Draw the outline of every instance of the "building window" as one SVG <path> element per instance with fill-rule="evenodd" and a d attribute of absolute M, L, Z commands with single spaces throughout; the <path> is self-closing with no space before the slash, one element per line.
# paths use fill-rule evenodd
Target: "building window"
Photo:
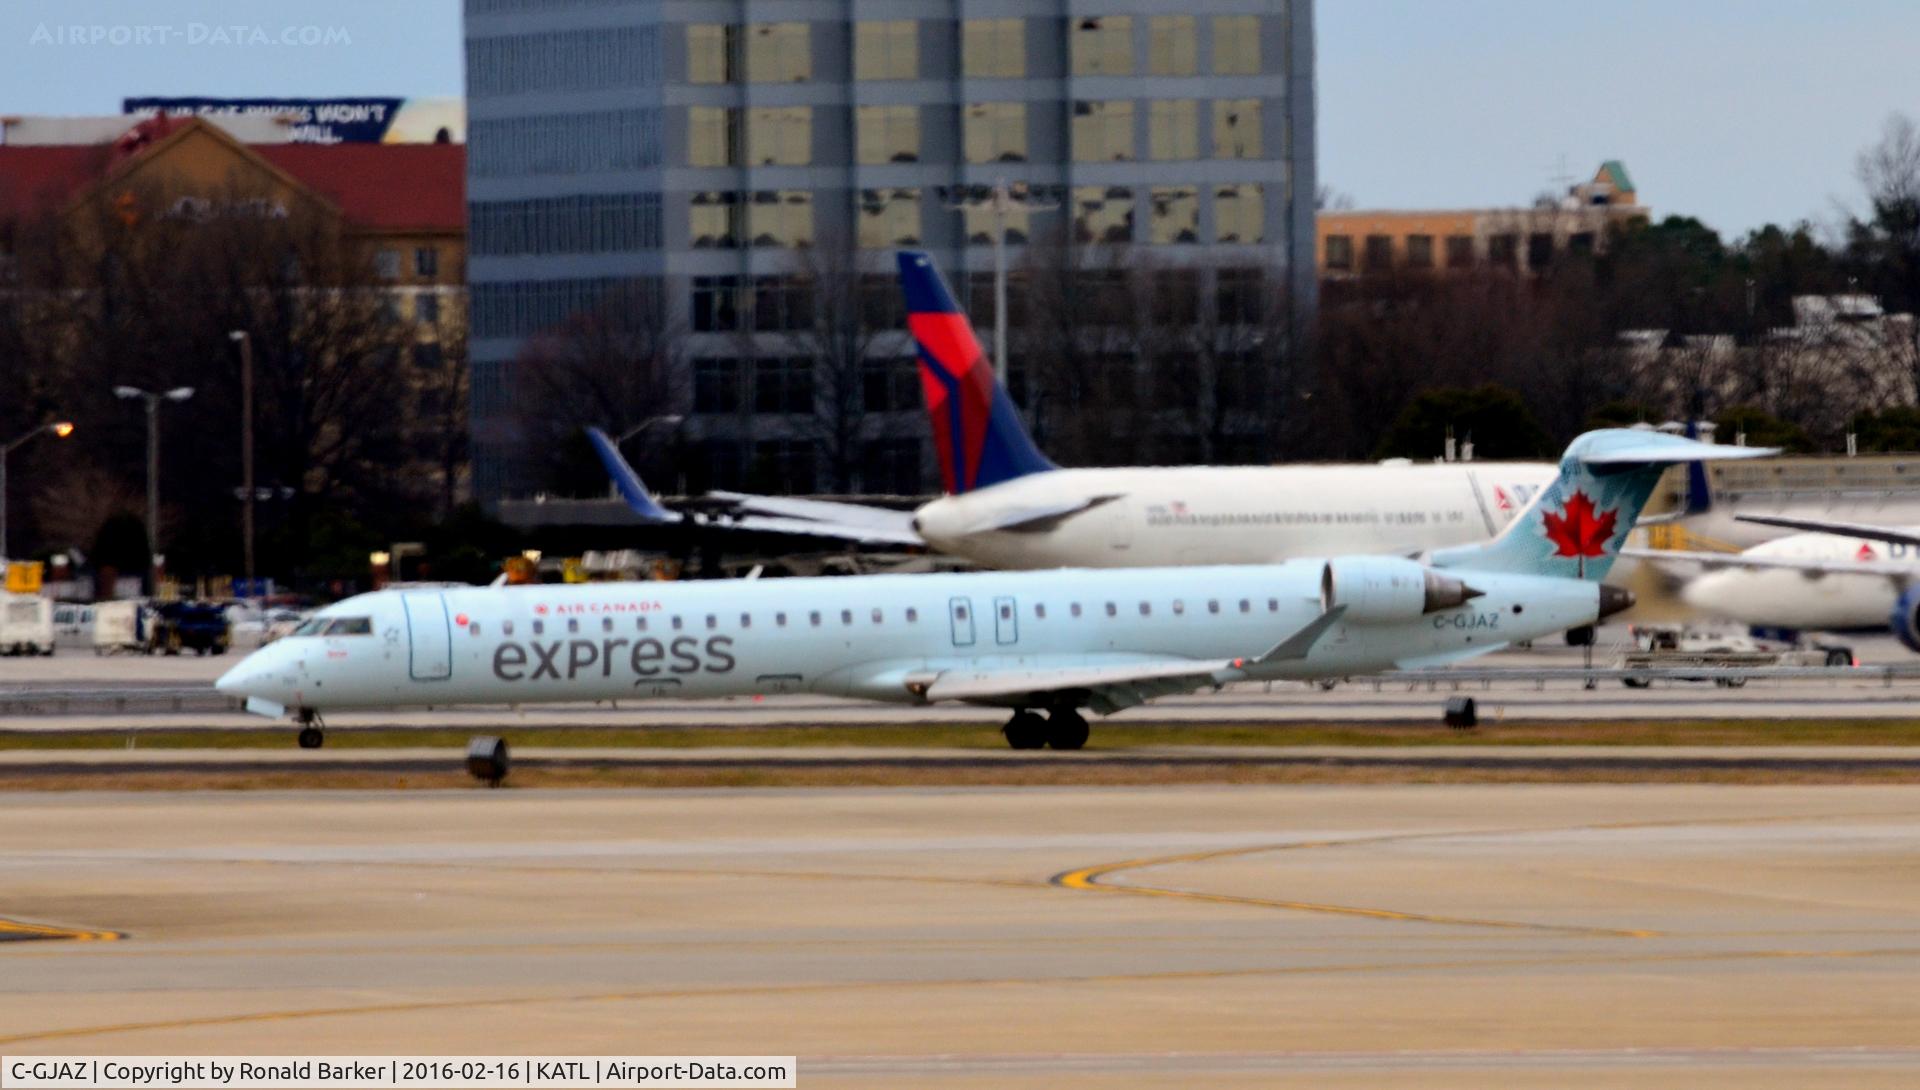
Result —
<path fill-rule="evenodd" d="M 804 494 L 815 490 L 815 452 L 812 444 L 799 440 L 773 440 L 754 443 L 754 487 L 763 491 L 790 494 Z M 810 615 L 817 626 L 819 613 Z"/>
<path fill-rule="evenodd" d="M 759 332 L 786 332 L 810 329 L 814 321 L 812 287 L 807 281 L 793 277 L 761 276 L 753 280 L 753 328 Z"/>
<path fill-rule="evenodd" d="M 1469 235 L 1448 235 L 1445 241 L 1446 253 L 1446 263 L 1448 268 L 1461 268 L 1473 266 L 1475 258 L 1473 237 Z"/>
<path fill-rule="evenodd" d="M 806 106 L 755 108 L 748 111 L 746 142 L 748 158 L 752 165 L 806 165 L 811 162 L 812 124 L 812 109 Z"/>
<path fill-rule="evenodd" d="M 751 24 L 747 29 L 747 72 L 749 81 L 756 83 L 783 83 L 804 82 L 812 78 L 810 24 L 803 22 Z"/>
<path fill-rule="evenodd" d="M 659 193 L 622 192 L 570 195 L 565 197 L 473 203 L 469 209 L 471 244 L 476 253 L 487 255 L 629 252 L 659 247 L 661 238 L 661 205 Z"/>
<path fill-rule="evenodd" d="M 1217 100 L 1213 102 L 1213 156 L 1218 159 L 1260 159 L 1263 153 L 1261 126 L 1261 100 L 1256 98 Z"/>
<path fill-rule="evenodd" d="M 417 247 L 414 252 L 415 275 L 419 278 L 430 280 L 437 277 L 439 268 L 438 251 L 431 247 Z"/>
<path fill-rule="evenodd" d="M 871 413 L 898 411 L 910 411 L 918 408 L 921 395 L 915 361 L 911 359 L 882 359 L 865 359 L 861 365 L 863 411 Z"/>
<path fill-rule="evenodd" d="M 694 277 L 692 292 L 692 325 L 695 332 L 730 332 L 742 329 L 744 289 L 738 278 L 730 276 Z"/>
<path fill-rule="evenodd" d="M 1078 187 L 1074 190 L 1075 234 L 1081 242 L 1126 242 L 1132 239 L 1133 209 L 1132 191 L 1125 187 Z"/>
<path fill-rule="evenodd" d="M 921 237 L 921 191 L 916 188 L 894 188 L 890 189 L 865 189 L 861 191 L 861 203 L 858 224 L 858 242 L 861 248 L 889 248 L 902 245 L 918 245 Z"/>
<path fill-rule="evenodd" d="M 1555 249 L 1554 244 L 1554 236 L 1550 233 L 1531 233 L 1528 239 L 1528 267 L 1534 269 L 1543 269 L 1552 263 Z"/>
<path fill-rule="evenodd" d="M 1511 268 L 1517 265 L 1519 245 L 1519 237 L 1515 234 L 1508 233 L 1489 236 L 1487 242 L 1487 256 L 1490 264 Z"/>
<path fill-rule="evenodd" d="M 1025 162 L 1028 157 L 1027 107 L 1025 103 L 1011 102 L 972 103 L 965 107 L 963 119 L 965 156 L 968 163 Z"/>
<path fill-rule="evenodd" d="M 393 250 L 380 250 L 375 254 L 374 267 L 377 277 L 388 280 L 398 280 L 401 275 L 401 261 L 400 252 Z"/>
<path fill-rule="evenodd" d="M 1405 238 L 1406 262 L 1410 268 L 1429 269 L 1434 266 L 1434 236 L 1426 234 L 1411 234 Z"/>
<path fill-rule="evenodd" d="M 1134 123 L 1134 104 L 1131 100 L 1083 101 L 1073 103 L 1072 135 L 1073 159 L 1078 162 L 1130 161 L 1135 158 Z"/>
<path fill-rule="evenodd" d="M 752 194 L 748 208 L 748 231 L 752 247 L 798 248 L 812 245 L 814 241 L 814 220 L 811 190 L 783 190 L 779 191 L 757 191 Z"/>
<path fill-rule="evenodd" d="M 758 413 L 812 413 L 814 409 L 814 382 L 812 360 L 804 357 L 764 357 L 753 360 L 754 411 Z"/>
<path fill-rule="evenodd" d="M 1200 291 L 1199 273 L 1192 269 L 1171 269 L 1154 272 L 1151 277 L 1152 293 L 1152 318 L 1160 328 L 1187 327 L 1197 323 Z M 1183 382 L 1188 372 L 1169 369 L 1180 374 Z"/>
<path fill-rule="evenodd" d="M 916 495 L 922 491 L 921 442 L 913 439 L 886 439 L 867 442 L 861 448 L 860 484 L 864 491 L 875 494 Z"/>
<path fill-rule="evenodd" d="M 1193 243 L 1199 241 L 1199 219 L 1198 200 L 1195 188 L 1191 186 L 1173 186 L 1169 187 L 1153 187 L 1150 194 L 1151 206 L 1150 240 L 1155 244 Z"/>
<path fill-rule="evenodd" d="M 1265 316 L 1265 275 L 1261 268 L 1223 268 L 1217 273 L 1216 300 L 1218 319 L 1222 325 L 1248 325 L 1260 323 Z"/>
<path fill-rule="evenodd" d="M 1364 244 L 1364 266 L 1367 271 L 1384 271 L 1393 267 L 1393 241 L 1391 236 L 1374 234 L 1366 236 Z"/>
<path fill-rule="evenodd" d="M 1193 76 L 1197 70 L 1197 35 L 1195 18 L 1190 15 L 1153 16 L 1149 21 L 1149 73 L 1159 76 Z"/>
<path fill-rule="evenodd" d="M 1007 243 L 1020 244 L 1029 241 L 1031 214 L 1023 205 L 1014 205 L 1002 213 L 995 213 L 989 200 L 969 199 L 963 210 L 964 226 L 969 244 L 992 244 L 996 222 L 1003 222 Z M 990 304 L 992 293 L 990 288 L 985 295 Z"/>
<path fill-rule="evenodd" d="M 441 318 L 440 297 L 435 292 L 424 292 L 415 296 L 415 320 L 424 324 L 437 324 Z"/>
<path fill-rule="evenodd" d="M 688 165 L 695 167 L 716 167 L 737 165 L 739 111 L 722 107 L 693 106 L 688 109 Z"/>
<path fill-rule="evenodd" d="M 1070 23 L 1072 73 L 1079 76 L 1096 75 L 1129 75 L 1133 73 L 1133 21 L 1132 16 L 1084 16 Z"/>
<path fill-rule="evenodd" d="M 728 192 L 694 192 L 690 198 L 689 228 L 691 245 L 694 249 L 735 248 L 741 245 L 744 236 L 743 215 L 739 194 Z"/>
<path fill-rule="evenodd" d="M 856 141 L 858 162 L 867 165 L 917 162 L 920 156 L 921 142 L 920 107 L 910 105 L 856 106 Z"/>
<path fill-rule="evenodd" d="M 855 78 L 861 80 L 893 80 L 918 78 L 918 24 L 915 20 L 860 21 L 855 28 Z"/>
<path fill-rule="evenodd" d="M 736 413 L 741 407 L 742 371 L 740 359 L 728 357 L 698 358 L 693 363 L 693 408 L 696 413 Z"/>
<path fill-rule="evenodd" d="M 1260 17 L 1255 15 L 1222 15 L 1213 17 L 1213 68 L 1216 75 L 1255 75 L 1261 72 Z"/>
<path fill-rule="evenodd" d="M 1352 236 L 1347 235 L 1327 235 L 1325 241 L 1325 266 L 1331 270 L 1350 270 L 1354 267 L 1353 244 Z"/>
<path fill-rule="evenodd" d="M 688 43 L 688 80 L 695 84 L 717 84 L 733 82 L 738 78 L 735 66 L 738 50 L 738 26 L 726 24 L 692 24 L 687 27 Z"/>
<path fill-rule="evenodd" d="M 1217 241 L 1222 243 L 1259 244 L 1264 242 L 1264 187 L 1256 182 L 1217 186 L 1214 197 L 1215 231 Z"/>
<path fill-rule="evenodd" d="M 445 358 L 443 346 L 436 342 L 424 342 L 411 345 L 412 362 L 417 369 L 424 372 L 437 372 L 443 366 Z"/>
<path fill-rule="evenodd" d="M 1191 160 L 1199 158 L 1198 143 L 1197 101 L 1189 99 L 1174 100 L 1154 100 L 1149 105 L 1149 155 L 1154 160 Z"/>
<path fill-rule="evenodd" d="M 1025 21 L 1019 18 L 967 19 L 963 27 L 963 72 L 967 78 L 1023 78 L 1026 74 Z"/>
<path fill-rule="evenodd" d="M 470 173 L 476 177 L 506 177 L 607 172 L 658 167 L 661 149 L 661 112 L 657 107 L 620 110 L 518 117 L 472 122 L 468 146 Z"/>
<path fill-rule="evenodd" d="M 519 94 L 536 91 L 575 91 L 656 86 L 662 82 L 658 26 L 643 26 L 524 34 L 471 39 L 468 48 L 468 87 L 474 97 Z"/>

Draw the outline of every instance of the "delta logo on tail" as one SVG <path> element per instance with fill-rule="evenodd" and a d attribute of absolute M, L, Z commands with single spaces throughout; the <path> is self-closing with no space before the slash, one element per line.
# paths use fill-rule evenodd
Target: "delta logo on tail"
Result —
<path fill-rule="evenodd" d="M 956 495 L 1055 467 L 1038 450 L 1022 426 L 1012 400 L 994 378 L 994 371 L 969 323 L 928 254 L 903 250 L 897 257 L 910 331 L 917 345 L 919 370 L 945 491 Z"/>

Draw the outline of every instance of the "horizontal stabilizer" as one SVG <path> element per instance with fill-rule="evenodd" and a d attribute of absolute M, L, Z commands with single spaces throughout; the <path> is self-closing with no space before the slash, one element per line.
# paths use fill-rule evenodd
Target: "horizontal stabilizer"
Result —
<path fill-rule="evenodd" d="M 1037 533 L 1051 531 L 1072 517 L 1105 505 L 1121 498 L 1119 494 L 1065 500 L 1050 504 L 1033 505 L 1000 512 L 967 528 L 968 534 L 992 532 Z"/>
<path fill-rule="evenodd" d="M 1773 516 L 1740 515 L 1735 517 L 1737 521 L 1824 534 L 1904 545 L 1920 545 L 1920 532 L 1869 524 Z"/>

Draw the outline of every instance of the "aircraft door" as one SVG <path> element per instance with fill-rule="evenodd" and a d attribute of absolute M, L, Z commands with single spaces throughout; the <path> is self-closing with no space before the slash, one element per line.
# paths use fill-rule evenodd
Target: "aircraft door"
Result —
<path fill-rule="evenodd" d="M 404 593 L 401 598 L 407 621 L 409 644 L 409 674 L 414 681 L 444 681 L 451 677 L 451 630 L 444 595 L 437 593 Z"/>
<path fill-rule="evenodd" d="M 1131 504 L 1127 498 L 1121 497 L 1105 505 L 1110 550 L 1116 552 L 1124 552 L 1132 548 L 1134 528 L 1131 519 Z"/>
<path fill-rule="evenodd" d="M 950 618 L 953 644 L 957 647 L 971 647 L 975 641 L 975 632 L 970 599 L 965 597 L 955 597 L 950 600 Z"/>
<path fill-rule="evenodd" d="M 1001 645 L 1010 645 L 1016 643 L 1018 638 L 1018 615 L 1016 599 L 1010 597 L 997 597 L 995 601 L 995 618 L 996 642 Z"/>

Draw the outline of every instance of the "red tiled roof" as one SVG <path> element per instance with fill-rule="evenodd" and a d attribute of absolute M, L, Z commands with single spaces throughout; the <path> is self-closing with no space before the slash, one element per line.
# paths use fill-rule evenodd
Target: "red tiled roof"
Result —
<path fill-rule="evenodd" d="M 348 222 L 363 228 L 406 230 L 462 230 L 465 222 L 465 147 L 457 144 L 407 145 L 343 144 L 335 145 L 250 145 L 250 150 L 336 204 Z M 0 214 L 34 214 L 60 208 L 119 161 L 115 145 L 59 146 L 0 146 Z"/>
<path fill-rule="evenodd" d="M 455 144 L 385 145 L 366 144 L 286 144 L 252 146 L 252 150 L 338 205 L 349 222 L 362 227 L 384 229 L 463 230 L 465 223 L 465 147 Z"/>

